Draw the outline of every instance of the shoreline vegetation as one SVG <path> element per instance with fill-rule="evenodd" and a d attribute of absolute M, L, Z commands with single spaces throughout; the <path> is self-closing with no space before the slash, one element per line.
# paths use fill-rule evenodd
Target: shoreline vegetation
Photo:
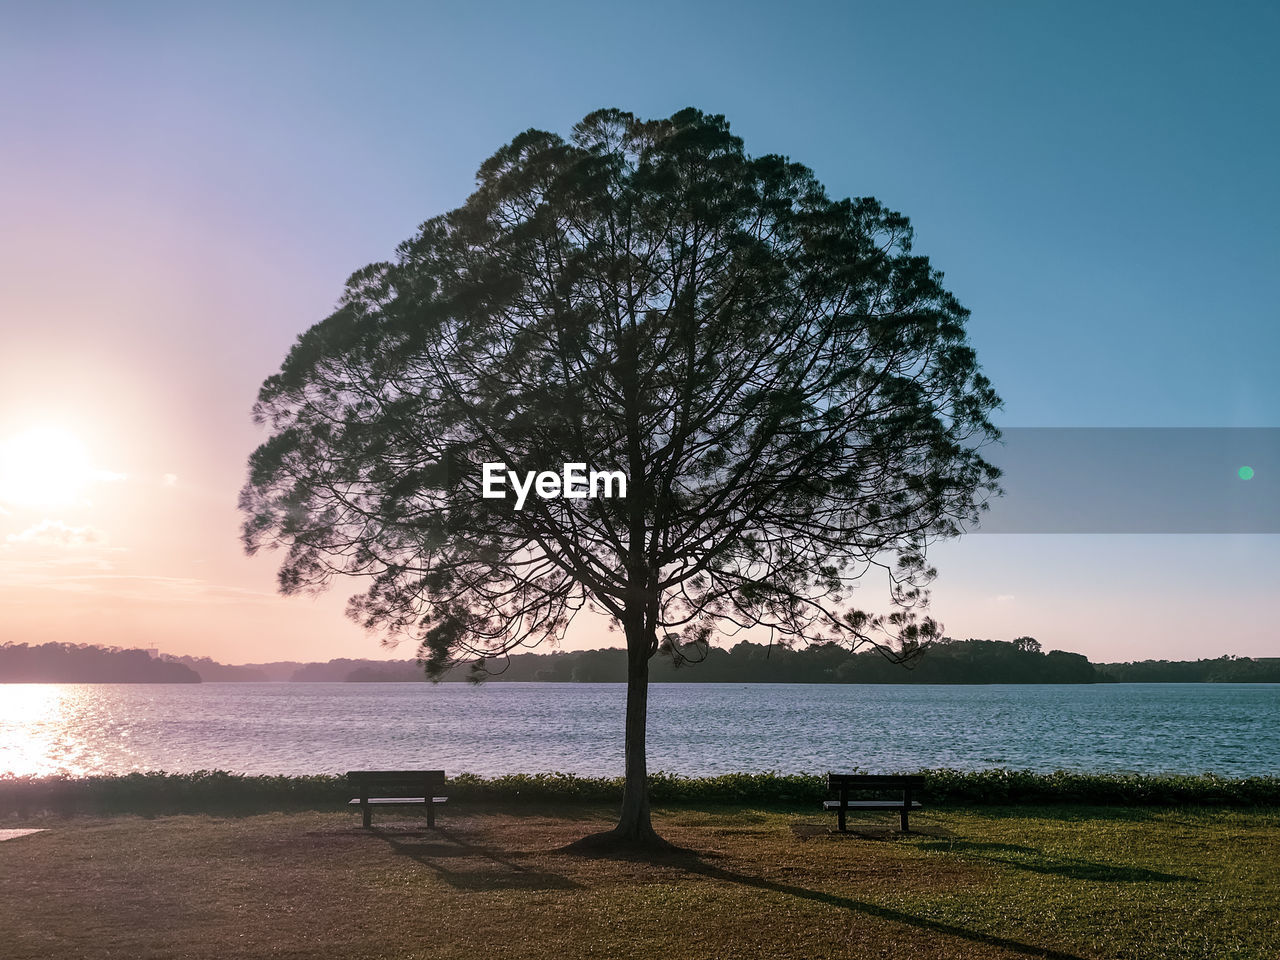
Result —
<path fill-rule="evenodd" d="M 277 776 L 245 775 L 223 771 L 157 772 L 96 776 L 0 776 L 0 819 L 38 815 L 142 815 L 344 809 L 352 794 L 344 775 Z M 1062 771 L 1047 773 L 1005 769 L 970 771 L 937 769 L 918 771 L 926 778 L 922 798 L 928 808 L 1004 805 L 1088 805 L 1126 807 L 1161 807 L 1280 808 L 1280 776 L 1229 778 L 1208 773 L 1196 775 L 1093 774 Z M 785 809 L 813 809 L 828 796 L 825 775 L 746 773 L 691 778 L 658 772 L 649 776 L 651 800 L 656 806 L 727 805 Z M 516 808 L 530 803 L 599 805 L 619 802 L 622 795 L 622 778 L 586 777 L 562 773 L 514 774 L 487 778 L 465 773 L 447 778 L 451 809 L 468 806 Z"/>
<path fill-rule="evenodd" d="M 1202 683 L 1280 683 L 1280 658 L 1222 657 L 1192 661 L 1148 661 L 1094 664 L 1081 654 L 1045 650 L 1030 636 L 1011 641 L 943 638 L 905 665 L 892 662 L 873 650 L 854 652 L 830 642 L 797 648 L 740 641 L 729 649 L 711 648 L 702 662 L 682 665 L 660 656 L 651 662 L 651 682 L 761 683 L 979 684 Z M 221 664 L 207 657 L 151 655 L 146 651 L 66 643 L 26 644 L 0 643 L 0 683 L 96 683 L 301 682 L 428 682 L 423 665 L 417 660 L 336 659 L 309 663 L 286 661 L 240 665 Z M 518 653 L 479 664 L 460 664 L 446 671 L 441 681 L 460 682 L 480 677 L 489 682 L 624 682 L 626 675 L 626 651 L 618 647 L 592 650 Z"/>

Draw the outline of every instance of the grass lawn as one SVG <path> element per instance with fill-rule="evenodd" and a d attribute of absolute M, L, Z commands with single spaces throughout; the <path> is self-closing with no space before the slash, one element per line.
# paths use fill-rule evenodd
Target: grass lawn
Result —
<path fill-rule="evenodd" d="M 0 955 L 9 960 L 32 958 L 201 958 L 254 957 L 800 958 L 1194 958 L 1274 960 L 1280 955 L 1280 811 L 1164 810 L 1070 807 L 939 809 L 913 815 L 913 834 L 899 835 L 893 813 L 856 818 L 848 835 L 832 833 L 833 819 L 811 811 L 778 812 L 725 807 L 658 811 L 659 832 L 688 851 L 648 861 L 583 856 L 558 849 L 584 834 L 610 825 L 607 810 L 563 808 L 506 812 L 457 808 L 443 811 L 434 832 L 402 812 L 383 812 L 370 833 L 349 813 L 279 813 L 239 817 L 190 816 L 39 819 L 0 825 L 48 827 L 46 832 L 0 843 Z"/>

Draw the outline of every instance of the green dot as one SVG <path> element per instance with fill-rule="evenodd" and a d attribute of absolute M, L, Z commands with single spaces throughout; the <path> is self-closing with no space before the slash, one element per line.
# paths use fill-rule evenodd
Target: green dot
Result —
<path fill-rule="evenodd" d="M 1249 466 L 1241 466 L 1238 470 L 1238 475 L 1241 480 L 1248 480 L 1254 477 L 1254 469 Z"/>

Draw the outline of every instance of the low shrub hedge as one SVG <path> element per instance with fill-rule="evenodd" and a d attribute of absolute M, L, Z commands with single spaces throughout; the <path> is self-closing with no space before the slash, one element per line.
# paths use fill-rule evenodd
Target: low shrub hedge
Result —
<path fill-rule="evenodd" d="M 0 777 L 0 815 L 156 813 L 187 812 L 245 812 L 286 809 L 333 809 L 345 805 L 351 794 L 343 776 L 263 776 L 214 771 L 187 773 L 154 772 L 92 777 Z M 1077 804 L 1135 806 L 1280 806 L 1280 777 L 1227 778 L 1212 774 L 1190 775 L 1087 774 L 1062 771 L 1051 773 L 997 769 L 972 772 L 937 768 L 926 772 L 925 801 L 931 805 Z M 815 805 L 826 796 L 825 776 L 770 773 L 744 773 L 692 778 L 660 772 L 649 777 L 654 804 L 723 804 L 786 807 Z M 507 802 L 616 803 L 622 795 L 622 778 L 594 778 L 561 773 L 515 774 L 488 778 L 463 773 L 449 779 L 449 794 L 454 801 L 500 805 Z"/>

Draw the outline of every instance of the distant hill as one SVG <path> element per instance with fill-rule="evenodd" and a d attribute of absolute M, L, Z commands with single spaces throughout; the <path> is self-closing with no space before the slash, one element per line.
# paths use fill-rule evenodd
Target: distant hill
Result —
<path fill-rule="evenodd" d="M 1094 666 L 1082 655 L 1058 651 L 1042 652 L 1038 643 L 1029 637 L 1010 642 L 986 640 L 945 640 L 935 644 L 922 655 L 905 664 L 894 663 L 872 650 L 854 653 L 837 644 L 823 643 L 793 648 L 742 641 L 729 649 L 711 648 L 702 663 L 678 665 L 660 657 L 651 661 L 650 678 L 653 682 L 800 683 L 1090 683 L 1097 679 Z M 516 654 L 484 664 L 492 681 L 621 682 L 626 676 L 626 653 L 619 648 L 582 651 Z M 445 677 L 450 680 L 467 680 L 471 667 L 462 664 Z M 377 673 L 394 673 L 397 680 L 407 673 L 406 665 L 380 666 Z M 373 679 L 369 673 L 349 679 Z"/>
<path fill-rule="evenodd" d="M 1099 682 L 1210 682 L 1257 682 L 1280 683 L 1280 658 L 1255 658 L 1223 656 L 1218 658 L 1192 661 L 1148 661 L 1103 664 L 1098 665 Z"/>
<path fill-rule="evenodd" d="M 675 667 L 670 660 L 656 658 L 650 663 L 653 682 L 920 683 L 965 684 L 1150 682 L 1280 682 L 1280 658 L 1259 659 L 1228 657 L 1188 662 L 1148 661 L 1140 663 L 1094 664 L 1081 654 L 1053 650 L 1045 652 L 1034 638 L 1023 637 L 1013 641 L 945 639 L 931 646 L 923 655 L 906 664 L 893 663 L 874 651 L 851 652 L 833 643 L 794 648 L 741 642 L 729 649 L 713 648 L 702 663 Z M 620 648 L 515 654 L 484 663 L 489 682 L 620 682 L 625 679 L 626 655 Z M 426 680 L 422 666 L 413 660 L 383 661 L 342 659 L 303 667 L 292 676 L 294 681 L 410 682 Z M 472 665 L 462 663 L 445 674 L 446 682 L 469 679 Z"/>
<path fill-rule="evenodd" d="M 264 673 L 269 681 L 290 681 L 295 673 L 308 664 L 295 661 L 274 661 L 272 662 L 247 664 L 246 666 Z"/>
<path fill-rule="evenodd" d="M 85 644 L 49 643 L 34 646 L 7 643 L 0 646 L 0 683 L 200 683 L 202 676 L 184 664 L 152 657 L 146 650 L 110 648 Z"/>
<path fill-rule="evenodd" d="M 1043 650 L 1036 640 L 1024 636 L 1013 641 L 945 639 L 931 646 L 923 655 L 904 665 L 891 662 L 872 650 L 853 653 L 833 643 L 795 647 L 741 642 L 728 649 L 713 648 L 702 663 L 675 667 L 669 659 L 655 658 L 650 665 L 654 682 L 795 683 L 929 683 L 954 684 L 1168 682 L 1280 682 L 1280 658 L 1223 657 L 1193 661 L 1152 661 L 1094 664 L 1081 654 Z M 325 662 L 280 661 L 229 666 L 206 657 L 168 656 L 153 659 L 144 651 L 69 644 L 21 645 L 0 645 L 0 682 L 425 682 L 424 668 L 415 660 L 335 659 Z M 623 682 L 626 672 L 626 653 L 618 647 L 581 651 L 522 652 L 480 663 L 482 677 L 491 682 Z M 472 664 L 460 664 L 445 674 L 444 681 L 463 681 L 472 677 Z"/>
<path fill-rule="evenodd" d="M 196 672 L 202 681 L 209 682 L 264 682 L 273 679 L 265 669 L 251 665 L 228 665 L 217 662 L 208 657 L 161 655 L 161 658 L 169 662 L 182 664 Z"/>
<path fill-rule="evenodd" d="M 353 672 L 359 670 L 379 669 L 387 666 L 387 662 L 341 658 L 322 663 L 311 663 L 303 665 L 293 673 L 290 679 L 294 682 L 345 682 Z"/>

